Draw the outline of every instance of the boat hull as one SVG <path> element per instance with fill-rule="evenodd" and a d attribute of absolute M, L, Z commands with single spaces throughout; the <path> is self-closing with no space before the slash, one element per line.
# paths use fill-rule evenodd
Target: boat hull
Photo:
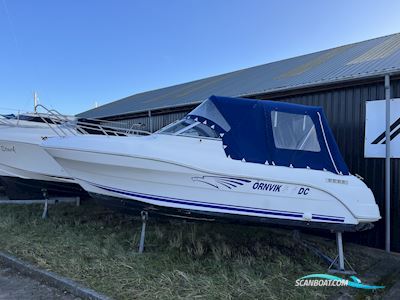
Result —
<path fill-rule="evenodd" d="M 39 146 L 42 140 L 41 135 L 51 133 L 49 130 L 40 128 L 31 128 L 25 129 L 27 133 L 23 133 L 24 128 L 14 128 L 6 129 L 2 128 L 0 131 L 0 169 L 5 173 L 4 175 L 17 177 L 25 179 L 30 179 L 43 181 L 60 182 L 73 183 L 74 181 L 56 161 L 45 151 Z M 12 130 L 16 132 L 8 132 Z M 7 134 L 4 133 L 7 129 Z"/>
<path fill-rule="evenodd" d="M 20 121 L 19 126 L 0 126 L 0 181 L 3 186 L 8 197 L 13 200 L 43 199 L 43 194 L 42 189 L 46 190 L 49 196 L 75 196 L 88 197 L 88 195 L 65 171 L 40 145 L 43 139 L 50 135 L 54 135 L 53 131 L 47 124 L 43 124 L 35 126 L 29 126 L 29 122 Z"/>
<path fill-rule="evenodd" d="M 89 196 L 78 184 L 36 180 L 19 178 L 20 177 L 0 176 L 0 184 L 3 188 L 6 195 L 10 200 L 33 200 L 44 199 L 43 190 L 46 190 L 48 197 L 61 197 L 78 196 L 82 198 L 88 198 Z"/>
<path fill-rule="evenodd" d="M 5 171 L 2 169 L 1 170 L 1 165 L 0 168 L 0 177 L 5 176 L 10 176 L 10 174 Z"/>
<path fill-rule="evenodd" d="M 100 152 L 59 147 L 49 147 L 46 142 L 45 148 L 82 187 L 91 194 L 100 195 L 124 206 L 140 209 L 145 208 L 163 213 L 168 210 L 170 215 L 210 217 L 215 218 L 217 216 L 225 219 L 244 220 L 253 223 L 273 223 L 316 228 L 332 228 L 343 230 L 357 230 L 365 228 L 365 224 L 376 220 L 359 220 L 347 205 L 338 199 L 331 193 L 312 185 L 291 183 L 264 177 L 256 177 L 254 173 L 244 177 L 242 169 L 238 174 L 217 172 L 207 172 L 176 161 Z M 254 168 L 266 167 L 261 165 Z"/>
<path fill-rule="evenodd" d="M 193 221 L 227 223 L 249 225 L 262 225 L 284 227 L 308 228 L 313 229 L 345 232 L 354 232 L 367 230 L 373 228 L 373 224 L 369 223 L 363 223 L 355 225 L 351 224 L 342 224 L 319 222 L 308 222 L 275 218 L 257 217 L 224 213 L 217 213 L 209 211 L 169 208 L 169 207 L 153 205 L 140 201 L 133 201 L 129 199 L 117 197 L 107 196 L 103 194 L 89 193 L 90 197 L 103 206 L 128 214 L 139 216 L 142 211 L 147 211 L 150 216 L 155 216 L 169 218 L 183 219 Z"/>

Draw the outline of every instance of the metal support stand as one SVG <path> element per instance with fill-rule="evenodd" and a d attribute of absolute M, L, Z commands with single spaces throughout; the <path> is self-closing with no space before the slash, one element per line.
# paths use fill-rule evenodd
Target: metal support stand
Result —
<path fill-rule="evenodd" d="M 143 253 L 144 249 L 145 235 L 146 228 L 146 224 L 148 219 L 148 212 L 146 211 L 141 211 L 142 226 L 140 239 L 139 248 L 139 252 L 140 254 Z"/>
<path fill-rule="evenodd" d="M 41 204 L 45 204 L 46 200 L 45 199 L 19 200 L 0 199 L 0 205 L 26 205 Z M 62 203 L 73 203 L 77 206 L 79 207 L 81 201 L 80 197 L 60 197 L 50 198 L 50 197 L 47 199 L 48 205 Z"/>
<path fill-rule="evenodd" d="M 339 268 L 340 270 L 344 270 L 344 260 L 343 245 L 342 234 L 341 232 L 337 232 L 336 235 L 336 241 L 338 250 L 339 264 Z"/>
<path fill-rule="evenodd" d="M 302 245 L 309 250 L 319 257 L 327 263 L 329 264 L 328 273 L 335 273 L 352 275 L 356 273 L 353 268 L 344 256 L 342 234 L 342 232 L 336 232 L 336 239 L 338 254 L 334 259 L 330 258 L 329 256 L 325 254 L 319 249 L 311 245 L 300 237 L 300 233 L 298 230 L 294 230 L 293 234 L 293 238 Z M 346 271 L 346 265 L 349 268 Z"/>
<path fill-rule="evenodd" d="M 43 196 L 45 200 L 43 213 L 42 214 L 42 219 L 47 219 L 49 217 L 48 208 L 48 196 L 47 189 L 42 189 Z"/>
<path fill-rule="evenodd" d="M 81 200 L 79 196 L 75 197 L 55 197 L 51 198 L 48 196 L 48 192 L 47 189 L 42 189 L 43 199 L 19 200 L 10 200 L 6 197 L 4 198 L 0 197 L 0 205 L 27 205 L 40 204 L 44 204 L 42 216 L 42 219 L 47 219 L 49 216 L 49 205 L 51 204 L 64 203 L 75 203 L 76 206 L 79 207 L 81 203 Z"/>
<path fill-rule="evenodd" d="M 332 262 L 328 269 L 329 274 L 330 273 L 335 273 L 346 274 L 351 275 L 356 273 L 352 267 L 349 263 L 345 258 L 344 256 L 343 247 L 342 232 L 336 232 L 336 239 L 338 254 Z M 345 270 L 345 265 L 346 263 L 349 268 L 349 270 Z"/>

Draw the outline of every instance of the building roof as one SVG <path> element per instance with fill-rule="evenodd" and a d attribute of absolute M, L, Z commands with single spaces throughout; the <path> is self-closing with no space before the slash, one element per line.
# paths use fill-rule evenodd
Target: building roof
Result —
<path fill-rule="evenodd" d="M 365 41 L 338 47 L 318 52 L 253 67 L 203 79 L 137 94 L 106 104 L 79 114 L 78 117 L 95 118 L 114 116 L 199 103 L 211 95 L 217 95 L 233 97 L 255 95 L 260 94 L 328 84 L 339 82 L 378 76 L 389 73 L 400 73 L 400 33 L 394 34 Z"/>

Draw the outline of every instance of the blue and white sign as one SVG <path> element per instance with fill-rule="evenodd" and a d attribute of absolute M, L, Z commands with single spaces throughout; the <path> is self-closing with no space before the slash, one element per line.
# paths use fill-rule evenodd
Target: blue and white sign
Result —
<path fill-rule="evenodd" d="M 367 101 L 366 106 L 365 140 L 364 155 L 367 158 L 386 158 L 386 152 L 386 100 L 378 100 L 376 101 Z M 391 104 L 390 136 L 391 158 L 400 158 L 400 99 L 391 99 Z"/>

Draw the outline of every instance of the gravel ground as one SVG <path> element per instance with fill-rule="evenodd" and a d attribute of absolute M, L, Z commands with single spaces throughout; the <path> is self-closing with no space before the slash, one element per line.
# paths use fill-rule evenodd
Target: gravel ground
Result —
<path fill-rule="evenodd" d="M 80 299 L 69 294 L 51 287 L 27 277 L 17 273 L 11 269 L 4 266 L 0 265 L 0 300 L 23 300 L 28 299 L 32 300 L 47 299 L 75 300 Z"/>

